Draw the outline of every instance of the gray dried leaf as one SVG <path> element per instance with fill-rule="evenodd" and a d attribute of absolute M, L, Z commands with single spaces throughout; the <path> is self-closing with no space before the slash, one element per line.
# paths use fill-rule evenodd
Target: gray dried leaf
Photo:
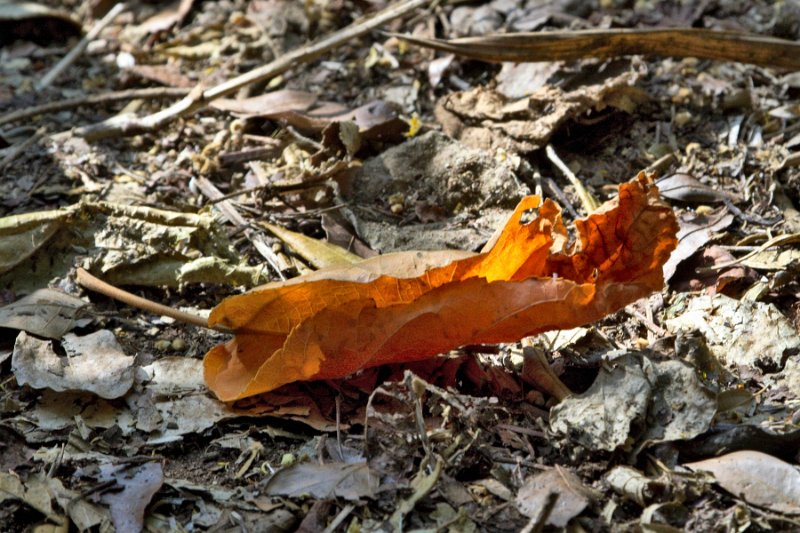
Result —
<path fill-rule="evenodd" d="M 698 330 L 703 334 L 709 347 L 714 355 L 729 366 L 743 365 L 750 366 L 757 366 L 771 370 L 782 368 L 788 355 L 800 351 L 800 337 L 791 323 L 774 305 L 760 302 L 739 301 L 723 295 L 718 294 L 713 296 L 699 296 L 691 300 L 681 314 L 665 321 L 666 328 L 671 332 Z"/>
<path fill-rule="evenodd" d="M 555 493 L 558 497 L 554 506 L 547 520 L 547 525 L 559 527 L 565 527 L 570 520 L 582 512 L 592 499 L 592 493 L 575 474 L 565 468 L 557 467 L 537 474 L 527 479 L 520 489 L 516 499 L 517 507 L 522 514 L 531 518 L 538 517 L 550 493 Z"/>
<path fill-rule="evenodd" d="M 684 362 L 675 360 L 659 361 L 651 361 L 644 359 L 643 366 L 647 377 L 653 385 L 651 402 L 648 408 L 647 427 L 642 439 L 658 441 L 669 441 L 691 439 L 707 431 L 710 426 L 717 411 L 716 395 L 702 384 L 695 369 Z"/>
<path fill-rule="evenodd" d="M 106 399 L 118 398 L 124 395 L 132 386 L 134 377 L 134 357 L 126 356 L 111 330 L 101 330 L 83 337 L 67 334 L 61 344 L 68 355 L 64 358 L 55 352 L 51 342 L 38 339 L 22 331 L 17 338 L 12 357 L 12 369 L 20 386 L 26 384 L 38 389 L 47 388 L 57 391 L 81 391 L 90 392 Z"/>
<path fill-rule="evenodd" d="M 683 361 L 654 361 L 631 352 L 612 361 L 610 369 L 602 369 L 592 386 L 583 394 L 566 398 L 552 410 L 550 426 L 553 431 L 572 436 L 587 448 L 613 451 L 620 447 L 644 439 L 658 442 L 690 439 L 706 431 L 716 413 L 716 396 L 703 386 L 694 369 Z M 634 427 L 641 427 L 641 433 L 631 433 Z"/>
<path fill-rule="evenodd" d="M 736 196 L 728 192 L 719 190 L 704 184 L 690 174 L 682 173 L 677 173 L 657 180 L 656 185 L 661 195 L 669 199 L 685 202 L 694 203 L 702 203 L 721 202 L 725 199 L 736 200 Z"/>
<path fill-rule="evenodd" d="M 306 495 L 321 499 L 326 498 L 341 498 L 352 501 L 365 497 L 374 495 L 378 487 L 378 478 L 371 473 L 366 462 L 352 464 L 336 463 L 322 465 L 307 463 L 299 463 L 276 472 L 269 480 L 264 489 L 265 494 L 295 497 Z"/>
<path fill-rule="evenodd" d="M 161 487 L 164 481 L 164 474 L 160 463 L 154 462 L 138 465 L 119 465 L 105 464 L 100 466 L 99 482 L 115 481 L 115 488 L 122 490 L 104 491 L 100 497 L 100 501 L 109 507 L 112 521 L 117 533 L 138 533 L 143 530 L 145 509 L 154 495 Z"/>
<path fill-rule="evenodd" d="M 730 453 L 722 456 L 683 465 L 694 470 L 711 472 L 720 486 L 732 494 L 748 502 L 777 512 L 789 514 L 800 514 L 800 471 L 795 467 L 770 455 L 755 451 L 746 450 Z"/>
<path fill-rule="evenodd" d="M 640 361 L 634 355 L 626 355 L 610 363 L 610 369 L 603 368 L 594 383 L 585 393 L 567 398 L 552 409 L 550 426 L 553 431 L 574 436 L 578 442 L 591 449 L 612 451 L 626 443 L 629 438 L 631 424 L 644 418 L 650 398 L 652 386 L 641 367 Z"/>
<path fill-rule="evenodd" d="M 0 327 L 22 330 L 35 335 L 52 339 L 58 339 L 75 326 L 76 320 L 87 303 L 80 299 L 58 290 L 46 288 L 40 289 L 29 295 L 11 304 L 0 308 Z"/>

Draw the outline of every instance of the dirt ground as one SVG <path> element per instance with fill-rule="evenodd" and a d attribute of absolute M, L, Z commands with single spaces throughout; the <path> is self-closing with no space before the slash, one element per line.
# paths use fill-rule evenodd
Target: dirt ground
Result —
<path fill-rule="evenodd" d="M 386 6 L 381 0 L 321 0 L 129 1 L 64 71 L 42 87 L 47 74 L 116 3 L 100 0 L 68 1 L 0 5 L 0 387 L 0 531 L 21 531 L 721 531 L 800 531 L 800 212 L 800 75 L 781 68 L 686 57 L 629 56 L 560 62 L 488 63 L 411 45 L 388 32 L 442 40 L 510 32 L 675 27 L 738 31 L 800 42 L 800 4 L 742 1 L 435 1 L 272 77 L 242 87 L 148 131 L 123 131 L 99 139 L 83 128 L 126 113 L 143 117 L 279 58 Z M 677 248 L 663 268 L 664 289 L 581 327 L 498 345 L 466 345 L 434 359 L 368 368 L 344 379 L 295 382 L 233 402 L 220 402 L 203 379 L 203 356 L 232 335 L 131 307 L 80 285 L 78 268 L 154 302 L 204 318 L 219 302 L 257 286 L 362 258 L 409 250 L 450 250 L 456 259 L 481 251 L 525 196 L 537 193 L 560 204 L 566 225 L 592 211 L 587 198 L 605 203 L 642 170 L 655 171 L 657 187 L 679 221 Z M 573 394 L 560 400 L 532 374 L 542 358 Z"/>

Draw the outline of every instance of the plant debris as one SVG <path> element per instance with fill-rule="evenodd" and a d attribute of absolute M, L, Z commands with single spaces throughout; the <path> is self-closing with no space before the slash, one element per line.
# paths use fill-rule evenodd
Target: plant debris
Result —
<path fill-rule="evenodd" d="M 0 318 L 0 527 L 4 531 L 428 531 L 503 533 L 521 531 L 793 531 L 800 528 L 797 469 L 800 461 L 800 77 L 797 73 L 800 12 L 795 2 L 604 2 L 483 0 L 473 2 L 273 0 L 191 1 L 0 1 Z"/>

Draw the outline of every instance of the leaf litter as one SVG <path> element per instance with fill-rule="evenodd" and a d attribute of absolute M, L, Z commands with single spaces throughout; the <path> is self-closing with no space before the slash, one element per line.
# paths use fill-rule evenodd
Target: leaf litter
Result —
<path fill-rule="evenodd" d="M 202 78 L 212 86 L 348 24 L 364 6 L 336 3 L 237 2 L 132 3 L 88 48 L 88 52 L 39 94 L 30 90 L 64 53 L 74 21 L 42 40 L 30 23 L 15 25 L 15 43 L 3 43 L 0 94 L 1 279 L 0 430 L 2 524 L 10 531 L 73 525 L 77 530 L 285 529 L 502 531 L 537 530 L 546 524 L 591 530 L 637 527 L 645 530 L 796 529 L 795 479 L 800 405 L 797 353 L 797 140 L 796 83 L 781 70 L 688 58 L 588 60 L 492 66 L 417 48 L 380 33 L 354 40 L 303 66 L 195 111 L 142 135 L 96 141 L 56 134 L 119 113 L 156 113 Z M 175 308 L 210 309 L 227 298 L 266 283 L 367 257 L 409 250 L 443 250 L 458 261 L 480 252 L 524 196 L 541 193 L 562 205 L 565 228 L 571 227 L 581 194 L 611 200 L 624 182 L 646 167 L 667 177 L 658 183 L 680 222 L 678 249 L 663 272 L 670 285 L 620 312 L 597 317 L 578 334 L 552 333 L 509 344 L 461 341 L 430 350 L 446 356 L 417 362 L 377 365 L 338 379 L 294 382 L 226 405 L 214 398 L 203 380 L 200 356 L 229 336 L 131 310 L 75 285 L 75 266 Z M 797 15 L 783 5 L 732 3 L 724 12 L 706 4 L 687 14 L 662 1 L 632 8 L 541 6 L 496 0 L 479 5 L 438 6 L 436 25 L 421 12 L 398 19 L 390 29 L 429 39 L 578 27 L 651 27 L 667 20 L 697 27 L 736 27 L 796 40 Z M 104 2 L 66 2 L 87 30 L 104 14 Z M 540 150 L 550 143 L 579 182 L 565 181 Z M 550 374 L 575 393 L 560 402 L 537 379 Z M 430 344 L 439 333 L 428 327 L 421 335 Z M 45 101 L 64 107 L 34 110 Z M 36 110 L 21 122 L 15 111 Z M 50 27 L 68 23 L 55 14 Z M 774 495 L 778 477 L 788 484 Z"/>

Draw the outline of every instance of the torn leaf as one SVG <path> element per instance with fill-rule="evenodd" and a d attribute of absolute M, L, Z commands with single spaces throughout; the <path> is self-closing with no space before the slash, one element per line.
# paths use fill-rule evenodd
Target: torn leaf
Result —
<path fill-rule="evenodd" d="M 644 174 L 620 187 L 619 196 L 585 219 L 576 220 L 577 238 L 571 245 L 557 205 L 531 196 L 522 201 L 489 251 L 479 254 L 449 251 L 395 253 L 269 285 L 226 299 L 211 312 L 209 326 L 224 325 L 236 333 L 234 340 L 210 350 L 204 361 L 206 383 L 221 400 L 229 401 L 266 392 L 292 381 L 341 378 L 363 368 L 384 364 L 423 360 L 466 344 L 508 342 L 549 330 L 570 328 L 594 321 L 663 286 L 661 267 L 675 245 L 676 224 L 672 210 L 661 202 L 656 189 Z M 521 221 L 527 214 L 539 215 L 531 221 Z"/>

